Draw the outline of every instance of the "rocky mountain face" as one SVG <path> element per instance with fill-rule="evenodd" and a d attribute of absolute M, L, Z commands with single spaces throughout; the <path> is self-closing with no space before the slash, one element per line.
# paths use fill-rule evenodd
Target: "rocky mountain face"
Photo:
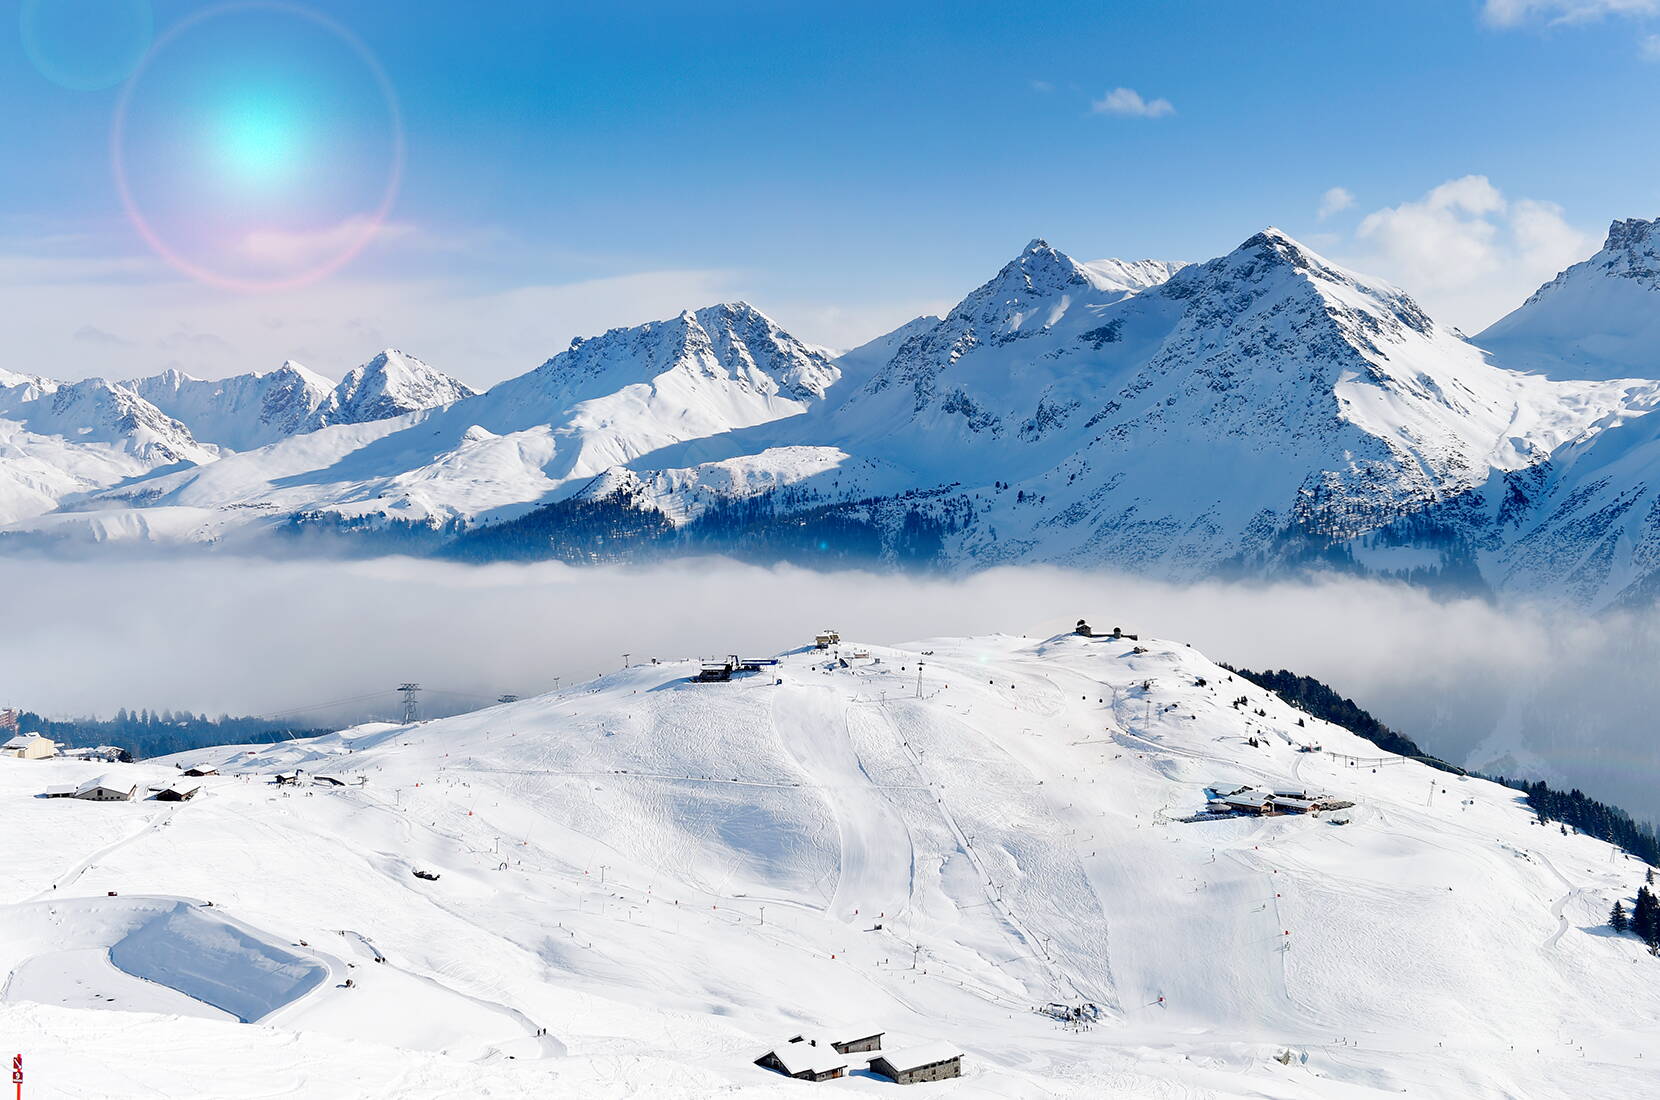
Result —
<path fill-rule="evenodd" d="M 249 373 L 218 380 L 200 380 L 175 369 L 128 383 L 134 391 L 188 427 L 197 438 L 234 450 L 251 450 L 309 429 L 318 410 L 331 395 L 331 381 L 290 360 L 274 371 Z"/>
<path fill-rule="evenodd" d="M 1078 261 L 1037 239 L 943 317 L 922 317 L 837 359 L 798 340 L 750 305 L 732 302 L 581 340 L 532 371 L 477 396 L 412 357 L 388 350 L 335 386 L 265 383 L 270 400 L 205 401 L 279 432 L 307 407 L 302 428 L 259 450 L 141 477 L 73 501 L 51 518 L 51 537 L 111 539 L 116 529 L 154 539 L 159 525 L 111 518 L 170 508 L 166 538 L 222 542 L 318 531 L 476 558 L 557 556 L 579 561 L 714 552 L 809 563 L 878 562 L 962 569 L 1012 561 L 1101 566 L 1182 578 L 1332 568 L 1501 591 L 1546 588 L 1591 605 L 1639 597 L 1660 583 L 1660 513 L 1647 479 L 1660 457 L 1647 414 L 1660 400 L 1660 380 L 1508 369 L 1524 358 L 1522 320 L 1560 298 L 1649 287 L 1650 222 L 1624 222 L 1598 257 L 1565 272 L 1511 317 L 1504 351 L 1490 329 L 1481 347 L 1433 320 L 1402 290 L 1344 269 L 1272 228 L 1208 263 Z M 184 401 L 188 379 L 147 380 L 164 400 Z M 41 385 L 13 375 L 16 392 Z"/>

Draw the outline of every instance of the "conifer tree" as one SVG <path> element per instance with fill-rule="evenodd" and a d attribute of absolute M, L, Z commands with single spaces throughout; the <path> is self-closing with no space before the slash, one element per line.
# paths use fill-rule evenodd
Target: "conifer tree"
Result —
<path fill-rule="evenodd" d="M 1610 915 L 1609 924 L 1616 933 L 1623 933 L 1628 930 L 1630 922 L 1627 914 L 1621 901 L 1615 900 Z"/>

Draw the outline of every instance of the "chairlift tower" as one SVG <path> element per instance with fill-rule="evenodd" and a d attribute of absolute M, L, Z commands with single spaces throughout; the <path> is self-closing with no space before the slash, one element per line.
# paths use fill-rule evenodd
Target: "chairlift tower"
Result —
<path fill-rule="evenodd" d="M 413 682 L 404 682 L 397 690 L 403 694 L 403 712 L 402 721 L 404 725 L 414 725 L 418 719 L 418 709 L 417 694 L 421 689 L 421 685 Z"/>

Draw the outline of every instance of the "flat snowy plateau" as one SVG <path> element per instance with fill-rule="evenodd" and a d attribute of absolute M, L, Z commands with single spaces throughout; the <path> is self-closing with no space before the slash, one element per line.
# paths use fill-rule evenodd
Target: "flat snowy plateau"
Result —
<path fill-rule="evenodd" d="M 285 745 L 224 748 L 106 770 L 145 789 L 178 778 L 175 764 L 219 766 L 192 801 L 93 803 L 38 795 L 95 773 L 84 762 L 0 760 L 9 857 L 0 864 L 0 1035 L 26 1059 L 28 1097 L 641 1097 L 886 1095 L 898 1090 L 850 1056 L 851 1077 L 811 1085 L 752 1064 L 794 1034 L 884 1031 L 884 1048 L 943 1041 L 964 1052 L 962 1079 L 907 1087 L 949 1097 L 1573 1098 L 1660 1095 L 1660 962 L 1604 925 L 1609 906 L 1641 883 L 1644 867 L 1603 842 L 1538 825 L 1515 791 L 1408 762 L 1290 708 L 1178 642 L 1066 636 L 1043 641 L 1002 636 L 865 647 L 799 651 L 727 683 L 689 683 L 697 662 L 642 663 L 578 688 L 416 726 L 368 726 Z M 1314 814 L 1199 820 L 1210 787 L 1308 791 L 1355 805 Z M 1037 1010 L 1051 1003 L 1099 1007 L 1093 1026 L 1071 1028 Z M 274 785 L 296 769 L 345 784 Z"/>

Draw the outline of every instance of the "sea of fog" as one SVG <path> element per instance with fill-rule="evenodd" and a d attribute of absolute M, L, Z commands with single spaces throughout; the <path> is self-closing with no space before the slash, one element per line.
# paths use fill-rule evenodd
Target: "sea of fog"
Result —
<path fill-rule="evenodd" d="M 0 631 L 0 704 L 65 716 L 114 713 L 117 707 L 342 717 L 393 709 L 389 689 L 411 679 L 428 686 L 434 703 L 546 691 L 636 660 L 732 652 L 762 654 L 805 644 L 820 627 L 834 626 L 849 638 L 880 643 L 997 632 L 1043 637 L 1068 629 L 1077 618 L 1190 643 L 1214 659 L 1250 668 L 1281 667 L 1323 679 L 1438 756 L 1487 771 L 1536 776 L 1616 802 L 1641 817 L 1660 818 L 1660 745 L 1653 716 L 1660 714 L 1660 611 L 1588 617 L 1575 612 L 1444 599 L 1398 585 L 1337 579 L 1303 583 L 1171 585 L 1130 577 L 1039 568 L 1002 569 L 953 579 L 763 568 L 700 560 L 650 568 L 573 568 L 558 564 L 463 566 L 410 560 L 278 562 L 201 557 L 179 562 L 0 561 L 5 626 Z"/>

